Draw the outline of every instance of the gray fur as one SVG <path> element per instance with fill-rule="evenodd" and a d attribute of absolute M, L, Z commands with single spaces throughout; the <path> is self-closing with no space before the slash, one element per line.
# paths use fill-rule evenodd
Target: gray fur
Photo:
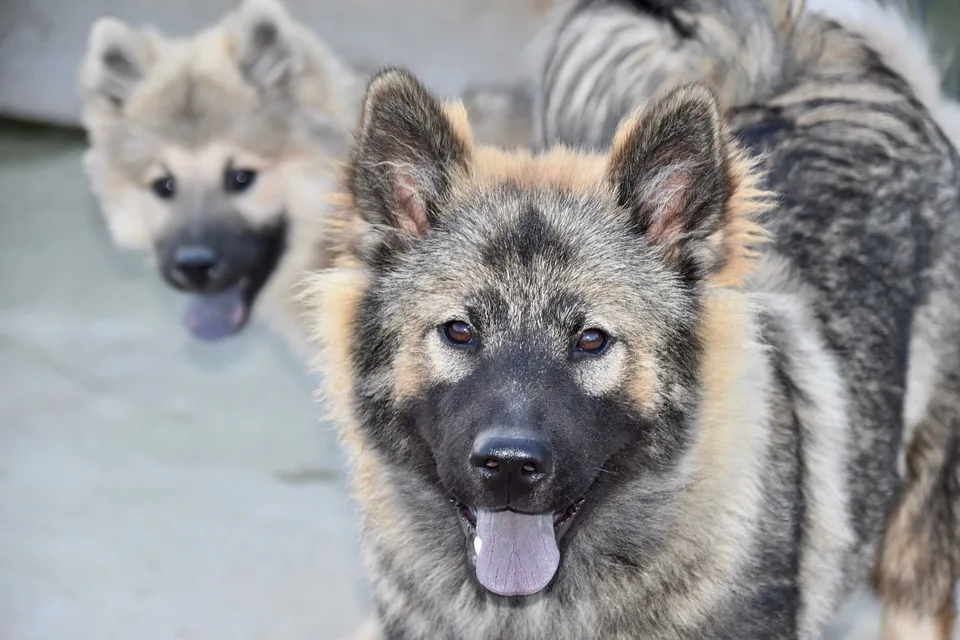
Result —
<path fill-rule="evenodd" d="M 674 3 L 583 2 L 558 25 L 552 50 L 545 61 L 536 116 L 541 144 L 559 141 L 601 148 L 612 138 L 611 123 L 667 87 L 696 79 L 713 86 L 730 112 L 735 132 L 765 158 L 771 188 L 783 194 L 783 205 L 767 224 L 778 240 L 777 249 L 813 288 L 807 306 L 817 310 L 829 348 L 842 356 L 839 363 L 849 395 L 851 466 L 847 483 L 858 541 L 850 550 L 847 576 L 863 576 L 886 532 L 885 550 L 874 574 L 887 606 L 905 608 L 916 618 L 946 616 L 953 606 L 953 584 L 960 572 L 951 550 L 958 545 L 957 503 L 950 485 L 959 474 L 954 452 L 960 432 L 957 373 L 960 368 L 960 286 L 956 154 L 947 138 L 957 130 L 953 109 L 931 84 L 936 74 L 924 43 L 896 12 L 853 1 L 818 10 L 841 20 L 842 27 L 812 13 L 800 14 L 802 3 L 776 2 Z M 821 576 L 806 586 L 809 602 L 829 614 L 849 578 Z M 621 43 L 627 53 L 605 64 L 594 64 L 598 43 Z M 942 457 L 935 462 L 919 453 L 911 465 L 911 442 L 933 439 Z M 911 467 L 905 492 L 899 493 L 899 475 L 889 472 L 895 456 Z M 901 352 L 880 375 L 878 353 L 894 347 Z M 810 475 L 821 491 L 837 491 L 820 474 Z M 899 506 L 887 531 L 892 495 Z M 824 543 L 825 538 L 810 536 L 811 548 Z M 737 25 L 753 25 L 745 33 Z"/>

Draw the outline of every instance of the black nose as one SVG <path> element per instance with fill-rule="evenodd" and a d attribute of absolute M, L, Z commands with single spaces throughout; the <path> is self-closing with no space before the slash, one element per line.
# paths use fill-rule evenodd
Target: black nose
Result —
<path fill-rule="evenodd" d="M 220 260 L 214 250 L 209 247 L 201 245 L 179 246 L 174 253 L 172 261 L 172 271 L 174 279 L 182 286 L 188 289 L 199 290 L 205 289 L 216 278 L 220 265 Z"/>
<path fill-rule="evenodd" d="M 493 499 L 504 506 L 531 493 L 536 486 L 549 478 L 553 471 L 553 464 L 551 452 L 547 444 L 534 437 L 486 436 L 481 434 L 475 442 L 470 458 L 470 463 Z"/>

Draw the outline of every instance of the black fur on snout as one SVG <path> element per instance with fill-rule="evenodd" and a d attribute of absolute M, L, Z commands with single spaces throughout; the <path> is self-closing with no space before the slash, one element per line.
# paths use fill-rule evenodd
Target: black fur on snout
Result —
<path fill-rule="evenodd" d="M 287 222 L 285 216 L 280 216 L 273 224 L 255 227 L 239 219 L 224 217 L 190 220 L 179 223 L 162 236 L 157 245 L 161 274 L 171 286 L 181 291 L 205 294 L 219 292 L 243 282 L 249 302 L 253 299 L 272 274 L 285 250 Z"/>
<path fill-rule="evenodd" d="M 563 510 L 586 494 L 609 458 L 639 433 L 614 401 L 588 397 L 564 369 L 565 363 L 549 363 L 542 359 L 492 358 L 456 384 L 437 387 L 426 393 L 414 424 L 418 436 L 430 447 L 442 486 L 460 502 L 474 508 L 495 509 L 508 508 L 528 514 Z M 541 368 L 540 377 L 531 376 L 530 367 Z"/>

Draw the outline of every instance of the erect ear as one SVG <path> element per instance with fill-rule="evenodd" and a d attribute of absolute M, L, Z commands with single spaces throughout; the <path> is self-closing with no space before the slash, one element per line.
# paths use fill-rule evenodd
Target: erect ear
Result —
<path fill-rule="evenodd" d="M 275 0 L 246 0 L 237 10 L 233 27 L 236 40 L 236 58 L 241 72 L 248 81 L 263 90 L 270 90 L 280 87 L 289 80 L 296 70 L 298 63 L 297 51 L 293 33 L 293 22 L 282 5 Z"/>
<path fill-rule="evenodd" d="M 629 211 L 639 231 L 653 244 L 660 246 L 668 263 L 688 277 L 700 279 L 711 276 L 723 268 L 727 256 L 725 251 L 726 209 L 734 189 L 728 160 L 731 142 L 714 95 L 702 85 L 688 85 L 677 89 L 645 108 L 640 115 L 622 124 L 615 137 L 608 173 L 621 206 Z"/>
<path fill-rule="evenodd" d="M 81 69 L 81 85 L 85 94 L 84 99 L 104 98 L 117 107 L 122 107 L 138 83 L 143 80 L 154 61 L 157 53 L 155 43 L 148 34 L 112 17 L 103 17 L 94 22 L 89 33 L 87 49 Z"/>
<path fill-rule="evenodd" d="M 368 222 L 377 225 L 387 225 L 414 235 L 426 234 L 438 221 L 437 213 L 449 195 L 452 179 L 467 168 L 470 154 L 470 134 L 448 117 L 439 101 L 409 72 L 399 69 L 388 69 L 377 74 L 368 85 L 356 134 L 355 147 L 347 171 L 347 186 L 359 211 Z"/>

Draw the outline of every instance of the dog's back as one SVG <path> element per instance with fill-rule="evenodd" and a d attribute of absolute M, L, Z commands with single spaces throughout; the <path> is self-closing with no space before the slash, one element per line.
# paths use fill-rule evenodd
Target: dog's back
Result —
<path fill-rule="evenodd" d="M 848 591 L 848 581 L 873 563 L 882 538 L 875 579 L 887 604 L 887 628 L 915 639 L 948 632 L 958 571 L 958 435 L 960 428 L 960 219 L 958 157 L 947 136 L 956 135 L 956 108 L 940 95 L 923 41 L 898 14 L 869 3 L 840 3 L 830 13 L 840 24 L 785 0 L 638 0 L 631 2 L 587 0 L 559 21 L 544 62 L 537 98 L 536 131 L 540 144 L 565 143 L 596 148 L 609 146 L 618 120 L 665 89 L 691 81 L 704 81 L 718 93 L 742 142 L 764 157 L 769 187 L 781 195 L 781 204 L 766 223 L 775 239 L 752 286 L 767 308 L 764 337 L 780 353 L 782 381 L 797 414 L 804 468 L 804 545 L 814 553 L 800 553 L 800 576 L 805 595 L 802 629 L 813 630 L 834 611 L 831 597 Z M 834 441 L 844 421 L 819 399 L 830 397 L 824 387 L 841 382 L 815 373 L 823 362 L 818 347 L 834 358 L 845 388 L 850 434 Z M 899 33 L 907 50 L 895 60 L 893 38 Z M 905 460 L 906 490 L 900 492 Z"/>

